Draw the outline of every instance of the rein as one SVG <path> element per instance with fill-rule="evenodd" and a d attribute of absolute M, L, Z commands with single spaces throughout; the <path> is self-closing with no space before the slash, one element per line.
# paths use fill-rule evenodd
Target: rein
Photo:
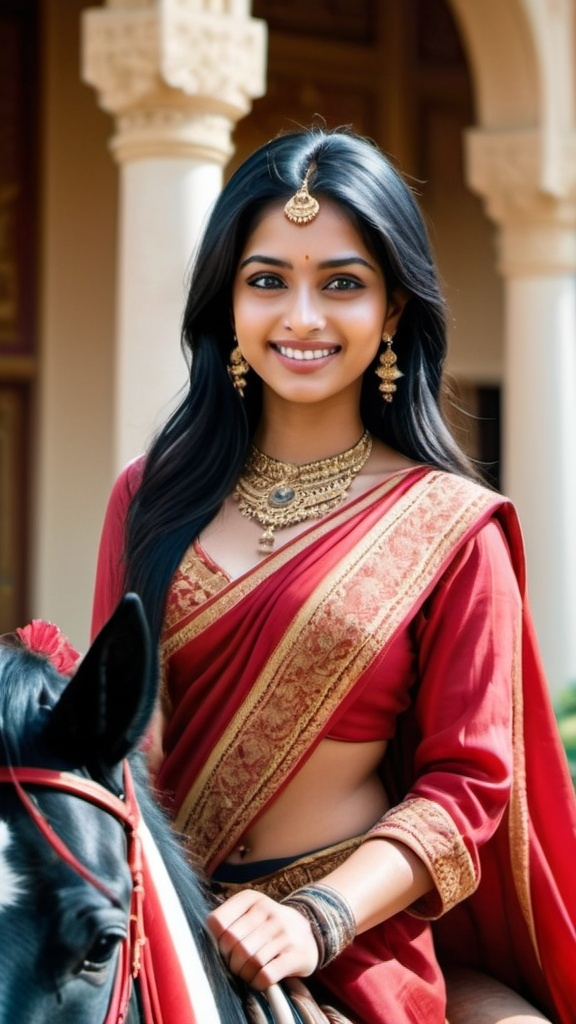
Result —
<path fill-rule="evenodd" d="M 18 766 L 0 766 L 0 782 L 12 785 L 31 819 L 57 855 L 83 878 L 109 899 L 115 907 L 121 907 L 118 897 L 83 864 L 56 833 L 23 787 L 31 785 L 44 787 L 78 797 L 110 814 L 122 824 L 127 838 L 127 862 L 133 879 L 128 935 L 121 945 L 113 991 L 104 1024 L 122 1024 L 126 1020 L 132 987 L 132 980 L 140 976 L 141 994 L 145 1021 L 155 1024 L 162 1024 L 162 1016 L 156 991 L 145 931 L 143 914 L 144 888 L 142 845 L 138 830 L 141 818 L 129 765 L 123 761 L 124 800 L 120 798 L 92 779 L 79 777 L 69 772 Z"/>

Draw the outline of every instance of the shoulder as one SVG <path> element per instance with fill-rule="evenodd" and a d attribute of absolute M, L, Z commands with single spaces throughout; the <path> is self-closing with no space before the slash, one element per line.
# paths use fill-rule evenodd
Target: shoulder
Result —
<path fill-rule="evenodd" d="M 513 507 L 507 497 L 468 477 L 421 464 L 400 478 L 397 492 L 406 498 L 406 504 L 409 510 L 415 510 L 414 523 L 419 518 L 437 535 L 442 530 L 461 539 L 479 529 L 484 522 L 493 515 L 498 515 L 504 507 L 513 511 Z"/>
<path fill-rule="evenodd" d="M 116 479 L 110 492 L 105 512 L 103 533 L 106 538 L 115 533 L 123 536 L 130 505 L 140 485 L 145 463 L 145 456 L 140 456 L 129 463 L 124 467 Z"/>
<path fill-rule="evenodd" d="M 130 461 L 121 471 L 116 479 L 111 492 L 110 500 L 110 504 L 115 505 L 126 506 L 130 503 L 137 491 L 141 483 L 145 465 L 145 456 L 141 455 Z"/>
<path fill-rule="evenodd" d="M 452 572 L 456 565 L 466 562 L 471 566 L 477 559 L 507 567 L 515 576 L 521 592 L 525 592 L 526 576 L 524 545 L 521 528 L 515 507 L 508 497 L 480 483 L 457 474 L 430 468 L 420 480 L 432 515 L 436 515 L 439 528 L 458 522 L 467 524 L 458 530 L 460 541 L 453 549 Z"/>
<path fill-rule="evenodd" d="M 139 455 L 127 464 L 120 473 L 115 484 L 119 484 L 127 490 L 133 496 L 141 483 L 146 461 L 145 455 Z"/>
<path fill-rule="evenodd" d="M 459 497 L 464 501 L 475 501 L 483 505 L 491 505 L 495 507 L 509 503 L 509 499 L 504 495 L 492 489 L 483 483 L 457 473 L 429 467 L 425 478 L 430 486 L 437 490 L 457 499 Z"/>

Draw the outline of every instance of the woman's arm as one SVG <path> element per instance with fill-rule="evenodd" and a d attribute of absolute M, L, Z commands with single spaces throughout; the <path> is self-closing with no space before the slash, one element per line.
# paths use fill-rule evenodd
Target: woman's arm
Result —
<path fill-rule="evenodd" d="M 310 975 L 318 967 L 319 951 L 310 922 L 299 911 L 252 890 L 245 890 L 231 897 L 208 917 L 208 924 L 219 945 L 223 958 L 231 970 L 256 989 L 262 990 L 286 977 Z M 392 841 L 378 840 L 365 842 L 340 866 L 321 880 L 344 898 L 352 913 L 357 934 L 387 919 L 430 891 L 433 882 L 423 862 L 407 847 Z"/>

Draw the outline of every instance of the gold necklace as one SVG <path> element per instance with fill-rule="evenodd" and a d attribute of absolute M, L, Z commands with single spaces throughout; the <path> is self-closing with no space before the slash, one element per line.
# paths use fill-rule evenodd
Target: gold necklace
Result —
<path fill-rule="evenodd" d="M 353 447 L 337 455 L 302 465 L 286 463 L 266 455 L 252 445 L 234 493 L 240 512 L 246 517 L 256 519 L 264 528 L 258 547 L 259 554 L 267 554 L 273 549 L 276 529 L 302 522 L 310 518 L 318 518 L 340 505 L 345 499 L 349 486 L 369 458 L 372 447 L 372 439 L 367 429 Z"/>

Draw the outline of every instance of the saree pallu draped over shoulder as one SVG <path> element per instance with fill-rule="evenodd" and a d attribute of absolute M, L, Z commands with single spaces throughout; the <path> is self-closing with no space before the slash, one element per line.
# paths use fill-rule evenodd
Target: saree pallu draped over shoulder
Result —
<path fill-rule="evenodd" d="M 432 933 L 441 962 L 476 966 L 515 988 L 561 1024 L 574 1022 L 575 988 L 569 968 L 576 964 L 576 888 L 571 880 L 576 856 L 576 814 L 571 783 L 557 734 L 526 603 L 523 545 L 514 509 L 506 499 L 457 476 L 421 467 L 397 475 L 339 510 L 267 558 L 241 578 L 210 590 L 210 581 L 188 576 L 184 561 L 169 593 L 162 644 L 166 699 L 170 710 L 165 759 L 157 782 L 195 859 L 211 874 L 380 671 L 385 686 L 386 655 L 399 632 L 416 619 L 466 545 L 490 522 L 496 522 L 505 539 L 523 603 L 513 630 L 515 655 L 511 657 L 512 759 L 510 796 L 480 846 L 467 819 L 465 787 L 474 789 L 474 773 L 454 768 L 445 786 L 419 777 L 423 748 L 454 737 L 431 738 L 421 734 L 442 679 L 429 689 L 418 679 L 398 708 L 396 727 L 383 767 L 383 778 L 396 803 L 377 833 L 409 844 L 428 864 L 438 890 L 407 912 L 363 934 L 323 973 L 322 983 L 338 993 L 354 1024 L 442 1024 L 444 1017 Z M 395 959 L 402 944 L 413 951 L 403 959 L 403 1010 L 378 989 L 378 964 Z M 431 998 L 409 999 L 411 979 L 429 980 Z M 200 587 L 202 598 L 191 605 L 188 596 Z M 465 698 L 468 683 L 465 673 L 459 684 Z"/>

